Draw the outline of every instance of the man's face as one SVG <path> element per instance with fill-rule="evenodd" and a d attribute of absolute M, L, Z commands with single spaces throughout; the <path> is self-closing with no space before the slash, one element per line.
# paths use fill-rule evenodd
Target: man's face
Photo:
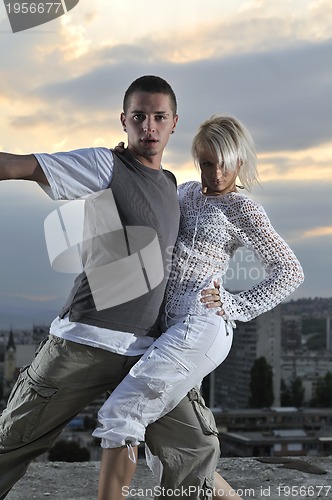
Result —
<path fill-rule="evenodd" d="M 125 114 L 121 113 L 121 122 L 128 135 L 128 148 L 135 157 L 144 164 L 153 168 L 159 168 L 163 151 L 168 142 L 170 135 L 175 128 L 178 120 L 178 116 L 173 114 L 170 97 L 166 94 L 159 93 L 135 92 L 130 99 L 128 108 Z"/>

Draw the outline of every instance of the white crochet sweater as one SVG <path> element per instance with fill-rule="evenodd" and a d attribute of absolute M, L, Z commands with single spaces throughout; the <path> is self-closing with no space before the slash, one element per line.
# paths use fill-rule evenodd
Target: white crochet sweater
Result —
<path fill-rule="evenodd" d="M 261 206 L 244 195 L 234 192 L 218 196 L 204 196 L 201 192 L 201 183 L 190 181 L 179 186 L 178 191 L 181 214 L 179 235 L 174 250 L 171 276 L 166 289 L 165 302 L 166 316 L 172 317 L 193 314 L 207 315 L 213 313 L 200 302 L 200 290 L 213 287 L 213 282 L 216 278 L 220 283 L 220 294 L 227 320 L 248 321 L 276 306 L 301 284 L 304 278 L 302 267 L 293 252 L 273 228 L 264 210 Z M 222 279 L 228 269 L 230 260 L 239 247 L 245 247 L 252 250 L 265 269 L 267 275 L 262 281 L 248 289 L 239 293 L 230 293 L 223 288 Z"/>

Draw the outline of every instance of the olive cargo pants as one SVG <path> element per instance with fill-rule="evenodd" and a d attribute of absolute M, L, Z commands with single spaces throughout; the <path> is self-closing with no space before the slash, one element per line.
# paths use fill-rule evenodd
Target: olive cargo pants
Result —
<path fill-rule="evenodd" d="M 115 354 L 104 350 L 75 343 L 50 335 L 39 348 L 31 365 L 23 369 L 13 389 L 5 409 L 0 417 L 0 500 L 5 498 L 12 487 L 24 474 L 30 462 L 39 455 L 50 449 L 56 439 L 69 421 L 91 402 L 105 393 L 114 389 L 139 358 Z M 154 455 L 158 455 L 164 467 L 161 485 L 165 490 L 185 489 L 191 487 L 192 494 L 185 498 L 198 499 L 210 499 L 209 489 L 213 484 L 213 475 L 219 456 L 219 445 L 213 417 L 198 394 L 192 391 L 190 397 L 185 397 L 174 410 L 147 428 L 146 443 Z M 167 498 L 173 498 L 168 494 Z"/>

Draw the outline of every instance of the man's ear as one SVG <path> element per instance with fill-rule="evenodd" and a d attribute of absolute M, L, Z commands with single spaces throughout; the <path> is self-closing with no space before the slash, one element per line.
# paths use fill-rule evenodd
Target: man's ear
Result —
<path fill-rule="evenodd" d="M 124 112 L 122 112 L 120 116 L 120 120 L 124 131 L 126 131 L 126 117 Z"/>
<path fill-rule="evenodd" d="M 178 122 L 178 115 L 175 115 L 173 119 L 173 124 L 172 133 L 174 133 L 174 131 Z"/>

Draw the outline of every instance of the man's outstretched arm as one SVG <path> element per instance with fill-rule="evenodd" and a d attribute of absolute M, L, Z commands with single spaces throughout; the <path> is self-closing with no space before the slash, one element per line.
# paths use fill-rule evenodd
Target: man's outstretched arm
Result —
<path fill-rule="evenodd" d="M 48 181 L 35 156 L 31 154 L 27 155 L 19 155 L 7 153 L 0 153 L 0 180 L 9 180 L 18 179 L 34 181 L 39 183 L 49 185 Z"/>

